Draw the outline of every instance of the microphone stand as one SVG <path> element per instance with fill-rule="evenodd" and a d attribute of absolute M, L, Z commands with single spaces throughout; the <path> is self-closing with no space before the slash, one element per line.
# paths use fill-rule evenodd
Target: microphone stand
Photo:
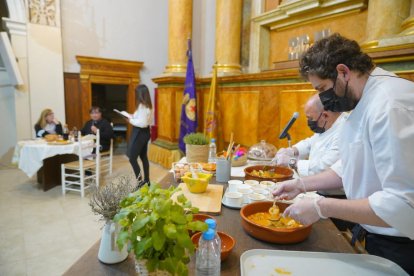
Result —
<path fill-rule="evenodd" d="M 286 133 L 286 137 L 288 141 L 288 147 L 291 148 L 291 137 L 289 133 Z"/>

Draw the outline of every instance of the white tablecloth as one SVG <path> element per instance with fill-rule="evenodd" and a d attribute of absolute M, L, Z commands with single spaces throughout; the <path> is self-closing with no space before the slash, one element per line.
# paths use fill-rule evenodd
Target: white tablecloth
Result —
<path fill-rule="evenodd" d="M 57 155 L 68 154 L 77 154 L 79 150 L 79 142 L 77 142 L 65 145 L 48 145 L 47 142 L 42 139 L 35 140 L 19 141 L 16 146 L 13 158 L 13 163 L 18 163 L 18 167 L 29 177 L 32 177 L 43 165 L 43 160 L 50 157 Z M 94 144 L 93 140 L 82 140 L 82 148 L 86 148 L 82 152 L 83 156 L 87 155 L 91 153 L 91 149 L 90 145 Z"/>

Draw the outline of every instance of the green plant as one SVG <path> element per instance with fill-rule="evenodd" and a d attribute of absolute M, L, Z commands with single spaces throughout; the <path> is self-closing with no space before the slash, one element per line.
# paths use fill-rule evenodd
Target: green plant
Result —
<path fill-rule="evenodd" d="M 128 243 L 128 252 L 133 251 L 137 260 L 143 259 L 147 259 L 147 268 L 150 272 L 158 269 L 167 271 L 173 275 L 188 275 L 188 269 L 186 265 L 189 261 L 190 255 L 194 253 L 194 246 L 189 235 L 189 230 L 196 231 L 203 231 L 207 230 L 207 225 L 203 222 L 197 221 L 193 221 L 193 214 L 198 212 L 198 208 L 192 207 L 191 203 L 183 194 L 179 194 L 174 201 L 171 197 L 181 190 L 172 186 L 167 189 L 163 189 L 157 184 L 151 184 L 150 187 L 144 186 L 139 190 L 131 194 L 121 202 L 121 209 L 114 219 L 122 228 L 118 236 L 117 242 L 120 249 Z"/>
<path fill-rule="evenodd" d="M 209 139 L 202 133 L 191 133 L 184 136 L 183 140 L 185 144 L 196 145 L 208 145 L 209 143 Z"/>

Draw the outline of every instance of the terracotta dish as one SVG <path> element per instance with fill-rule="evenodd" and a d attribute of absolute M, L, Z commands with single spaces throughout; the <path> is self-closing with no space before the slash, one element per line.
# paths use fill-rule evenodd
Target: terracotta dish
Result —
<path fill-rule="evenodd" d="M 245 175 L 245 179 L 248 180 L 269 181 L 278 182 L 286 180 L 291 179 L 293 175 L 293 171 L 290 169 L 286 167 L 273 166 L 261 165 L 257 165 L 255 166 L 251 166 L 244 169 Z M 270 171 L 274 173 L 276 175 L 273 177 L 263 177 L 256 175 L 253 174 L 253 171 Z"/>
<path fill-rule="evenodd" d="M 236 242 L 235 242 L 234 238 L 227 234 L 219 231 L 218 233 L 221 240 L 221 261 L 224 261 L 230 254 L 230 253 L 234 247 Z M 198 232 L 191 237 L 192 241 L 196 248 L 198 247 L 199 240 L 202 233 Z"/>
<path fill-rule="evenodd" d="M 212 219 L 216 221 L 216 219 L 209 215 L 203 214 L 197 213 L 199 214 L 193 214 L 193 221 L 200 221 L 204 222 L 207 219 Z M 190 231 L 189 230 L 190 236 L 195 235 L 193 234 L 200 232 L 198 231 L 194 231 L 196 232 Z"/>
<path fill-rule="evenodd" d="M 302 241 L 306 239 L 309 235 L 312 229 L 312 225 L 304 226 L 296 228 L 274 228 L 270 227 L 262 226 L 251 221 L 247 217 L 253 214 L 260 212 L 267 212 L 273 203 L 269 201 L 265 201 L 261 202 L 257 202 L 249 204 L 245 206 L 240 210 L 240 214 L 242 218 L 242 226 L 247 233 L 252 236 L 260 240 L 269 242 L 273 243 L 286 244 L 297 243 Z M 283 203 L 276 203 L 282 213 L 290 204 Z"/>

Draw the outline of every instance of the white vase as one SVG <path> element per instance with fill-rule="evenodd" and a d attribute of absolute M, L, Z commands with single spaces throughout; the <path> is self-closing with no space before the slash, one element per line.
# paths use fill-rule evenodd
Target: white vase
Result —
<path fill-rule="evenodd" d="M 120 228 L 117 224 L 112 221 L 108 221 L 103 228 L 101 241 L 98 254 L 98 259 L 102 262 L 106 264 L 113 264 L 118 263 L 124 261 L 128 257 L 127 246 L 126 246 L 120 251 L 116 243 L 117 238 Z"/>

